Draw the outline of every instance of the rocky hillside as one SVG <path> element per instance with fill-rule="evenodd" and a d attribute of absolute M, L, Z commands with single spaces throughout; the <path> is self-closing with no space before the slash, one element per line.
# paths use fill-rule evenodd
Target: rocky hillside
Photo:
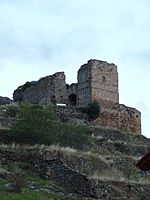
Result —
<path fill-rule="evenodd" d="M 9 126 L 4 128 L 1 125 L 0 136 L 1 143 L 0 148 L 0 199 L 19 199 L 26 199 L 30 200 L 35 199 L 46 199 L 44 200 L 53 199 L 82 199 L 123 200 L 125 199 L 148 200 L 150 195 L 150 177 L 148 173 L 143 173 L 134 165 L 141 156 L 150 151 L 150 140 L 141 135 L 134 135 L 129 133 L 125 133 L 115 130 L 104 129 L 100 127 L 91 126 L 87 121 L 86 116 L 82 119 L 81 114 L 75 111 L 70 120 L 62 108 L 57 113 L 59 116 L 59 123 L 61 123 L 61 129 L 57 126 L 59 132 L 62 128 L 61 134 L 64 134 L 65 140 L 68 140 L 64 132 L 67 132 L 67 136 L 71 135 L 69 139 L 71 145 L 68 143 L 62 143 L 59 139 L 57 144 L 53 139 L 54 144 L 44 145 L 46 144 L 23 144 L 22 142 L 19 144 L 13 140 L 13 135 Z M 13 121 L 17 118 L 15 113 L 18 107 L 13 108 L 4 111 L 4 106 L 1 110 L 1 117 L 7 121 Z M 87 136 L 82 139 L 89 142 L 83 144 L 80 140 L 73 139 L 79 145 L 72 143 L 72 138 L 74 135 L 80 137 L 83 133 L 81 127 L 78 130 L 78 124 L 84 124 L 89 129 L 84 129 L 87 135 Z M 79 133 L 78 135 L 73 129 L 77 129 Z M 72 129 L 71 123 L 76 124 Z M 71 125 L 67 126 L 68 122 Z M 43 135 L 44 133 L 44 126 L 43 128 Z M 57 122 L 55 117 L 55 123 Z"/>

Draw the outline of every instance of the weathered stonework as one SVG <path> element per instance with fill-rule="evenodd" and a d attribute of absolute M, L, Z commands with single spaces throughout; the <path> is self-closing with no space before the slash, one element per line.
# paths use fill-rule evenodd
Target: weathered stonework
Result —
<path fill-rule="evenodd" d="M 84 106 L 88 104 L 90 100 L 98 100 L 96 101 L 103 100 L 110 101 L 114 103 L 119 103 L 118 83 L 118 79 L 117 66 L 113 64 L 109 64 L 109 63 L 97 60 L 89 60 L 87 64 L 85 64 L 79 69 L 78 74 L 78 102 L 77 102 L 79 106 Z"/>
<path fill-rule="evenodd" d="M 99 118 L 94 121 L 95 124 L 108 128 L 118 129 L 126 132 L 141 133 L 141 115 L 139 111 L 135 109 L 119 104 L 118 80 L 118 76 L 117 67 L 115 64 L 110 64 L 104 61 L 94 60 L 89 60 L 87 63 L 81 66 L 78 72 L 78 82 L 70 85 L 66 84 L 64 72 L 58 72 L 53 75 L 47 76 L 37 81 L 32 82 L 28 82 L 14 91 L 13 97 L 15 102 L 36 103 L 42 103 L 65 104 L 68 106 L 82 107 L 86 107 L 91 101 L 95 100 L 100 103 L 101 111 Z"/>
<path fill-rule="evenodd" d="M 21 102 L 37 104 L 38 103 L 54 103 L 54 104 L 59 102 L 60 103 L 66 103 L 66 87 L 65 76 L 64 72 L 58 72 L 53 75 L 47 76 L 43 78 L 42 77 L 39 81 L 29 82 L 28 82 L 22 86 L 18 87 L 19 88 L 15 90 L 13 95 L 14 101 Z"/>
<path fill-rule="evenodd" d="M 141 132 L 141 113 L 137 110 L 135 108 L 131 108 L 121 104 L 116 104 L 107 108 L 109 107 L 104 107 L 102 106 L 101 112 L 99 116 L 93 123 L 100 126 L 109 128 L 110 129 L 116 129 L 120 130 L 124 132 L 128 132 L 138 134 L 136 133 L 140 134 Z"/>

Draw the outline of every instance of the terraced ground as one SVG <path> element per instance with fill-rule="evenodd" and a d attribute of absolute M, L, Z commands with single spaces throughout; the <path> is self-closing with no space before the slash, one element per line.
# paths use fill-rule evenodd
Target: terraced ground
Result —
<path fill-rule="evenodd" d="M 149 139 L 139 135 L 125 134 L 118 131 L 102 129 L 97 127 L 91 127 L 92 136 L 90 139 L 90 146 L 88 151 L 83 151 L 67 147 L 62 147 L 55 145 L 48 146 L 42 145 L 36 145 L 32 146 L 24 145 L 0 145 L 0 152 L 0 199 L 45 199 L 113 199 L 140 199 L 138 200 L 149 199 L 150 193 L 150 176 L 146 175 L 136 168 L 135 164 L 140 157 L 147 152 L 150 151 L 150 143 Z M 1 134 L 6 134 L 6 132 L 1 131 Z"/>
<path fill-rule="evenodd" d="M 12 130 L 10 128 L 14 122 L 18 117 L 18 111 L 19 107 L 16 105 L 0 106 L 0 195 L 0 200 L 48 200 L 63 199 L 78 200 L 82 199 L 121 200 L 127 199 L 136 200 L 150 200 L 150 173 L 141 172 L 135 165 L 141 156 L 150 151 L 150 140 L 141 135 L 135 135 L 128 133 L 123 133 L 119 131 L 106 129 L 96 126 L 91 126 L 83 117 L 82 113 L 71 114 L 73 118 L 70 118 L 70 111 L 66 112 L 61 108 L 58 113 L 59 118 L 50 110 L 46 110 L 50 107 L 32 106 L 23 108 L 30 126 L 30 135 L 26 129 L 22 138 L 28 139 L 26 132 L 29 137 L 34 131 L 32 139 L 37 142 L 34 146 L 30 144 L 30 139 L 28 145 L 24 145 L 23 140 L 19 143 L 13 140 Z M 45 117 L 45 110 L 49 120 L 44 119 L 43 122 L 39 121 L 41 116 Z M 84 123 L 84 127 L 70 124 L 75 122 Z M 51 145 L 48 145 L 50 139 L 54 139 Z M 47 143 L 47 145 L 42 144 L 42 138 Z M 23 123 L 26 120 L 22 121 L 25 129 L 27 124 Z M 43 129 L 39 125 L 43 123 Z M 35 112 L 30 113 L 30 109 Z M 38 139 L 34 137 L 38 134 Z M 36 116 L 38 121 L 35 120 Z M 35 119 L 33 116 L 35 113 Z M 51 122 L 49 119 L 51 116 Z"/>

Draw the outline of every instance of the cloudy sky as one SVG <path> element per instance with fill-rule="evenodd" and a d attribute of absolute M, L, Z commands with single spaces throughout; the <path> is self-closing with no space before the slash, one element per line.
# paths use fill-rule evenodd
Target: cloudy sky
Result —
<path fill-rule="evenodd" d="M 93 58 L 106 61 L 111 63 L 115 63 L 118 67 L 119 77 L 120 103 L 135 107 L 142 112 L 142 131 L 145 136 L 150 137 L 149 122 L 150 124 L 150 96 L 149 92 L 150 80 L 150 16 L 149 12 L 150 8 L 150 0 L 0 0 L 0 96 L 7 96 L 12 98 L 13 90 L 27 81 L 36 80 L 43 76 L 51 74 L 58 71 L 65 71 L 68 83 L 76 82 L 76 73 L 79 67 L 90 59 Z"/>

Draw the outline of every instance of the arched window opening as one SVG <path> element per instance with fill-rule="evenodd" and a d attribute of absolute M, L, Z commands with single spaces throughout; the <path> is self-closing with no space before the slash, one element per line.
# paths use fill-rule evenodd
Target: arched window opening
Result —
<path fill-rule="evenodd" d="M 73 94 L 69 95 L 68 99 L 70 107 L 71 106 L 76 106 L 76 95 L 72 93 Z"/>
<path fill-rule="evenodd" d="M 106 77 L 104 76 L 102 76 L 102 82 L 106 82 Z"/>

